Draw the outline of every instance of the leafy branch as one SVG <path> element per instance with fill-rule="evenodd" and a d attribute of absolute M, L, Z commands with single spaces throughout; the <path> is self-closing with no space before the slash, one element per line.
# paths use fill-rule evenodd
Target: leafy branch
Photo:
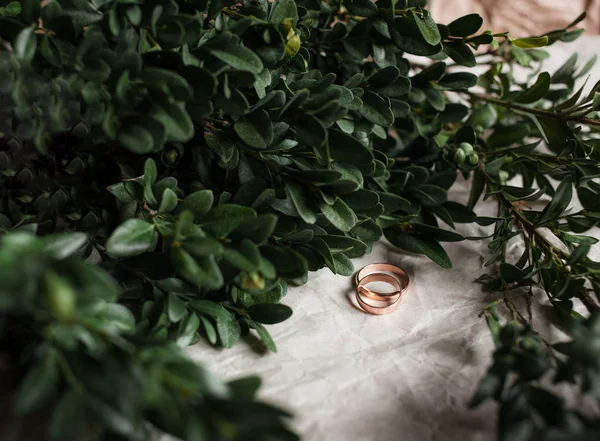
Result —
<path fill-rule="evenodd" d="M 225 349 L 252 335 L 269 351 L 278 351 L 267 326 L 286 321 L 293 311 L 283 303 L 289 286 L 307 282 L 309 272 L 326 267 L 343 277 L 353 274 L 352 259 L 362 256 L 383 236 L 401 250 L 427 257 L 445 269 L 454 265 L 442 243 L 463 241 L 456 224 L 495 225 L 489 240 L 491 272 L 480 279 L 488 290 L 502 292 L 503 299 L 483 310 L 496 346 L 494 362 L 473 398 L 473 405 L 491 397 L 499 401 L 499 438 L 512 441 L 554 438 L 589 439 L 599 422 L 567 407 L 556 394 L 541 386 L 541 379 L 551 375 L 556 382 L 571 382 L 583 393 L 600 398 L 597 363 L 599 264 L 587 257 L 595 238 L 583 234 L 600 222 L 598 83 L 589 94 L 574 84 L 592 69 L 593 59 L 580 67 L 573 57 L 552 75 L 541 71 L 545 45 L 577 39 L 583 14 L 567 27 L 531 37 L 514 38 L 507 32 L 482 31 L 482 17 L 472 13 L 446 24 L 436 22 L 421 0 L 276 1 L 247 3 L 151 0 L 143 2 L 54 0 L 49 2 L 9 1 L 0 7 L 0 352 L 18 378 L 10 390 L 16 420 L 48 408 L 49 419 L 32 424 L 58 440 L 90 435 L 98 439 L 145 440 L 158 431 L 183 440 L 211 439 L 291 441 L 299 438 L 288 427 L 288 414 L 255 399 L 261 381 L 254 376 L 224 384 L 188 358 L 181 349 L 200 340 Z M 571 338 L 559 344 L 545 341 L 529 324 L 514 297 L 525 292 L 528 308 L 543 287 Z M 468 206 L 452 201 L 450 189 L 460 174 L 470 179 L 472 194 Z M 478 217 L 473 211 L 483 191 L 499 201 L 497 217 Z M 521 236 L 526 250 L 516 263 L 507 261 L 507 242 Z M 551 198 L 542 211 L 524 209 L 522 203 L 545 196 Z M 534 72 L 535 81 L 514 78 L 516 64 Z M 575 190 L 584 210 L 567 212 Z M 589 318 L 575 313 L 579 299 L 589 308 Z M 480 76 L 467 71 L 478 64 L 490 68 Z M 544 236 L 548 229 L 567 249 Z M 449 98 L 455 91 L 466 98 L 459 103 Z M 542 138 L 550 151 L 538 147 Z"/>
<path fill-rule="evenodd" d="M 600 120 L 592 118 L 579 114 L 564 113 L 559 111 L 549 110 L 530 107 L 510 101 L 504 100 L 491 96 L 478 94 L 473 92 L 465 91 L 463 93 L 477 100 L 478 100 L 499 105 L 508 109 L 519 111 L 524 113 L 542 116 L 546 116 L 552 118 L 565 122 L 574 122 L 587 125 L 588 126 L 600 127 Z"/>

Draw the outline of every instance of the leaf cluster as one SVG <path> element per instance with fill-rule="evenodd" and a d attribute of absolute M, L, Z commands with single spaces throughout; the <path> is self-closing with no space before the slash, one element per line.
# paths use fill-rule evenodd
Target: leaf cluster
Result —
<path fill-rule="evenodd" d="M 242 339 L 259 338 L 268 350 L 277 351 L 266 326 L 287 320 L 293 311 L 282 303 L 290 285 L 306 283 L 309 272 L 325 267 L 345 277 L 353 273 L 352 259 L 364 255 L 382 237 L 404 251 L 424 255 L 446 269 L 453 265 L 441 243 L 466 239 L 454 229 L 463 222 L 495 227 L 489 242 L 492 271 L 480 280 L 492 291 L 520 293 L 530 296 L 542 289 L 562 317 L 573 317 L 574 300 L 597 310 L 600 267 L 587 256 L 595 238 L 581 234 L 598 224 L 599 87 L 575 89 L 575 80 L 586 75 L 594 62 L 579 66 L 575 57 L 553 74 L 539 71 L 546 44 L 578 38 L 581 17 L 566 28 L 523 39 L 482 29 L 482 18 L 474 13 L 447 24 L 436 23 L 422 1 L 402 0 L 293 1 L 57 0 L 45 1 L 0 2 L 0 336 L 12 369 L 26 372 L 15 394 L 15 409 L 24 415 L 43 405 L 54 408 L 47 430 L 57 440 L 92 430 L 99 439 L 145 439 L 156 429 L 182 439 L 297 440 L 287 427 L 286 413 L 255 400 L 256 377 L 223 384 L 184 356 L 180 348 L 204 340 L 215 346 L 230 347 Z M 572 340 L 550 350 L 516 310 L 507 325 L 497 314 L 488 322 L 508 331 L 497 341 L 499 357 L 520 359 L 491 369 L 473 404 L 492 396 L 501 402 L 501 439 L 534 439 L 550 425 L 504 411 L 539 387 L 532 384 L 553 368 L 581 386 L 581 392 L 596 394 L 597 372 L 588 344 L 593 318 L 570 321 Z M 458 178 L 468 180 L 472 190 L 467 206 L 448 199 L 449 191 Z M 594 425 L 556 401 L 547 400 L 554 412 L 586 429 Z M 498 201 L 497 217 L 478 217 L 474 211 L 481 195 Z M 517 263 L 507 260 L 507 242 L 522 238 L 525 251 Z M 515 63 L 532 73 L 525 81 L 514 76 Z M 575 193 L 584 210 L 568 211 Z M 478 64 L 489 67 L 481 76 L 467 71 Z M 563 250 L 545 236 L 547 230 L 563 243 Z M 569 357 L 556 366 L 554 350 Z M 542 208 L 523 205 L 543 200 Z M 512 370 L 521 376 L 512 383 Z"/>

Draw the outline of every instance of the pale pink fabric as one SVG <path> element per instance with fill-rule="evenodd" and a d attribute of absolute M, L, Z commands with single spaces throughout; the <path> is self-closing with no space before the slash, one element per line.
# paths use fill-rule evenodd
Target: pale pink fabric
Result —
<path fill-rule="evenodd" d="M 498 32 L 509 31 L 512 36 L 518 37 L 536 35 L 568 25 L 583 11 L 587 11 L 588 17 L 582 24 L 588 34 L 600 34 L 600 0 L 430 0 L 430 9 L 434 18 L 440 23 L 448 23 L 456 18 L 471 13 L 478 13 L 484 17 L 484 26 Z"/>

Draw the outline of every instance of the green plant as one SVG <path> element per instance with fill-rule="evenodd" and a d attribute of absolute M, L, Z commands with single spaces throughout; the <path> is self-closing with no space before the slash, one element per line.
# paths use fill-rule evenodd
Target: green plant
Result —
<path fill-rule="evenodd" d="M 202 339 L 227 347 L 254 332 L 272 352 L 277 349 L 265 326 L 285 320 L 293 312 L 281 302 L 289 284 L 305 283 L 308 272 L 326 266 L 341 276 L 353 273 L 351 259 L 365 254 L 382 235 L 404 251 L 423 254 L 447 269 L 452 264 L 440 242 L 465 240 L 461 234 L 438 226 L 474 222 L 495 227 L 489 241 L 491 272 L 480 278 L 486 289 L 504 294 L 484 311 L 497 346 L 492 367 L 482 380 L 472 404 L 494 397 L 500 404 L 500 440 L 587 439 L 598 431 L 598 422 L 564 405 L 559 397 L 539 381 L 542 377 L 575 384 L 575 388 L 600 400 L 600 367 L 597 347 L 600 265 L 586 256 L 596 239 L 582 234 L 600 220 L 598 166 L 600 88 L 574 90 L 575 80 L 588 72 L 594 60 L 578 69 L 575 55 L 554 76 L 538 70 L 547 54 L 538 47 L 579 37 L 581 15 L 571 26 L 536 37 L 516 38 L 481 30 L 482 19 L 474 13 L 446 25 L 436 23 L 419 0 L 274 1 L 176 0 L 26 0 L 1 3 L 0 16 L 0 340 L 7 373 L 18 379 L 12 407 L 22 415 L 43 407 L 53 409 L 46 432 L 59 439 L 87 434 L 97 439 L 146 439 L 155 428 L 185 440 L 297 440 L 286 426 L 287 413 L 253 400 L 260 381 L 252 377 L 223 385 L 185 357 L 180 348 Z M 546 293 L 570 336 L 570 341 L 553 346 L 543 340 L 513 303 L 514 297 Z M 470 180 L 472 191 L 468 207 L 447 199 L 458 173 Z M 497 217 L 477 217 L 472 210 L 483 193 L 499 202 Z M 517 262 L 507 261 L 506 243 L 516 236 L 524 240 L 525 252 Z M 573 311 L 573 301 L 582 301 L 590 313 L 586 319 Z M 574 188 L 584 209 L 568 212 Z M 537 209 L 524 203 L 547 195 L 552 198 Z M 515 64 L 530 70 L 526 82 L 514 74 Z M 489 68 L 480 77 L 466 71 L 478 64 Z M 509 306 L 507 319 L 497 313 L 498 302 Z"/>

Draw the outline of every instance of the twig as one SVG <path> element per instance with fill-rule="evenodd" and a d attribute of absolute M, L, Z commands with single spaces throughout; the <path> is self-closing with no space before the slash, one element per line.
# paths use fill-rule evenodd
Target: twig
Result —
<path fill-rule="evenodd" d="M 547 110 L 529 107 L 512 102 L 503 100 L 487 95 L 482 95 L 467 91 L 463 91 L 463 93 L 472 97 L 473 98 L 503 106 L 504 107 L 536 115 L 551 117 L 566 122 L 576 122 L 586 124 L 591 126 L 600 127 L 600 121 L 592 118 L 576 116 Z"/>

